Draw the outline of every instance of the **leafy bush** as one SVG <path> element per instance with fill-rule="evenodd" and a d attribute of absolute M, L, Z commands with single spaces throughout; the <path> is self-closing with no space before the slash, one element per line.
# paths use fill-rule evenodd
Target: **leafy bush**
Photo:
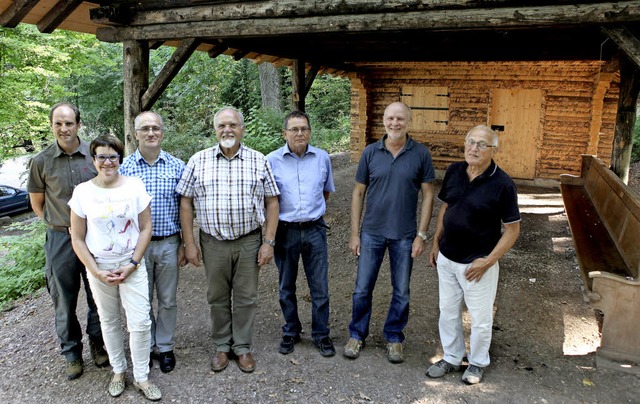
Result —
<path fill-rule="evenodd" d="M 27 224 L 14 224 L 8 227 L 7 230 L 20 232 L 20 235 L 0 237 L 0 251 L 4 251 L 4 255 L 0 261 L 0 307 L 5 306 L 8 302 L 31 293 L 45 285 L 44 269 L 46 260 L 43 246 L 45 241 L 46 226 L 40 219 Z"/>
<path fill-rule="evenodd" d="M 265 155 L 274 150 L 280 147 L 284 144 L 284 140 L 282 136 L 282 124 L 285 114 L 270 108 L 265 108 L 267 109 L 251 107 L 245 117 L 245 124 L 246 128 L 243 143 L 247 146 L 259 151 Z"/>

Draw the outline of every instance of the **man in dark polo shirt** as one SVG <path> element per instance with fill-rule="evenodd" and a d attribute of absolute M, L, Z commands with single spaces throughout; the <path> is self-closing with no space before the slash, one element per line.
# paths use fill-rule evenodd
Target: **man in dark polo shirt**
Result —
<path fill-rule="evenodd" d="M 356 175 L 356 184 L 352 194 L 350 250 L 358 257 L 358 268 L 353 300 L 352 319 L 349 326 L 350 338 L 344 348 L 344 356 L 351 359 L 357 358 L 368 334 L 372 307 L 372 295 L 385 252 L 389 250 L 391 280 L 393 293 L 384 329 L 384 336 L 387 343 L 387 359 L 392 363 L 404 362 L 402 343 L 404 339 L 403 330 L 409 319 L 409 288 L 413 259 L 419 257 L 426 249 L 427 230 L 431 219 L 434 193 L 433 182 L 435 177 L 431 156 L 427 148 L 422 144 L 414 141 L 408 134 L 411 116 L 409 108 L 404 103 L 394 102 L 385 109 L 383 120 L 386 133 L 381 140 L 366 147 L 362 154 Z M 419 225 L 416 230 L 418 194 L 421 190 L 423 197 Z M 361 228 L 360 222 L 366 193 L 366 209 Z"/>
<path fill-rule="evenodd" d="M 439 331 L 444 354 L 444 358 L 429 367 L 426 373 L 431 378 L 441 377 L 450 372 L 459 370 L 465 351 L 461 306 L 464 300 L 471 317 L 470 350 L 468 356 L 469 365 L 461 378 L 467 385 L 481 382 L 486 366 L 490 364 L 489 351 L 492 336 L 493 310 L 499 275 L 499 260 L 513 245 L 519 236 L 521 220 L 518 207 L 516 187 L 510 177 L 496 165 L 492 158 L 497 151 L 498 135 L 487 126 L 476 126 L 469 131 L 465 140 L 465 161 L 450 165 L 446 172 L 438 197 L 443 203 L 438 215 L 430 258 L 431 265 L 437 267 L 439 282 L 439 304 L 440 310 Z"/>
<path fill-rule="evenodd" d="M 82 343 L 82 332 L 76 313 L 79 291 L 83 281 L 88 305 L 86 332 L 89 336 L 91 354 L 97 367 L 105 367 L 109 365 L 108 355 L 104 349 L 98 314 L 86 276 L 85 268 L 73 251 L 69 230 L 70 224 L 70 209 L 68 204 L 75 186 L 96 176 L 97 172 L 94 166 L 88 143 L 81 140 L 77 134 L 80 127 L 80 113 L 77 107 L 69 103 L 63 102 L 55 105 L 51 108 L 49 116 L 51 129 L 55 137 L 56 141 L 31 159 L 29 166 L 28 189 L 33 210 L 48 226 L 45 244 L 46 263 L 45 272 L 48 290 L 52 298 L 55 311 L 55 324 L 62 355 L 67 359 L 66 374 L 68 379 L 76 379 L 83 374 Z"/>

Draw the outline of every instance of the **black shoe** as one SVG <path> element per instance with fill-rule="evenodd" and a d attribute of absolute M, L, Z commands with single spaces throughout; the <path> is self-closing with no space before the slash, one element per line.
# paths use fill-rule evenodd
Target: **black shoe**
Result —
<path fill-rule="evenodd" d="M 175 357 L 173 351 L 169 351 L 167 352 L 160 352 L 159 355 L 160 368 L 163 373 L 168 373 L 172 371 L 175 367 L 176 362 Z"/>
<path fill-rule="evenodd" d="M 279 352 L 284 355 L 289 354 L 293 352 L 295 348 L 294 345 L 298 342 L 300 341 L 300 336 L 292 336 L 284 335 L 280 343 Z"/>
<path fill-rule="evenodd" d="M 336 352 L 333 343 L 331 339 L 328 336 L 314 342 L 317 347 L 319 348 L 320 354 L 324 357 L 330 357 L 334 356 Z"/>

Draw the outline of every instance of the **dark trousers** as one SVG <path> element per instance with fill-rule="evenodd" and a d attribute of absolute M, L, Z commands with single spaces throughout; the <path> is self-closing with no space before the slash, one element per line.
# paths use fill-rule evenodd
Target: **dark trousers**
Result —
<path fill-rule="evenodd" d="M 55 326 L 61 348 L 61 354 L 65 356 L 68 362 L 82 358 L 82 336 L 81 327 L 76 314 L 77 303 L 81 285 L 83 281 L 88 304 L 86 332 L 91 340 L 102 346 L 102 335 L 100 327 L 100 322 L 96 306 L 87 280 L 85 267 L 73 251 L 70 234 L 65 232 L 47 229 L 45 246 L 46 262 L 45 272 L 48 290 L 52 298 L 55 312 Z"/>
<path fill-rule="evenodd" d="M 316 342 L 329 335 L 328 323 L 329 319 L 328 262 L 328 251 L 326 231 L 324 224 L 319 221 L 310 226 L 291 225 L 279 224 L 276 237 L 276 245 L 274 251 L 275 262 L 279 270 L 279 287 L 280 295 L 279 300 L 285 322 L 282 334 L 290 336 L 297 336 L 301 333 L 302 327 L 299 319 L 296 292 L 296 285 L 299 263 L 301 257 L 309 288 L 312 302 L 312 337 Z"/>

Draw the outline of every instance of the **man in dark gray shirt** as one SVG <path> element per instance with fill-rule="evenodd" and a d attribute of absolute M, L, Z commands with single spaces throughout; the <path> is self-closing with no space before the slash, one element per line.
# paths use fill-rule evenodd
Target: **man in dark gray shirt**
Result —
<path fill-rule="evenodd" d="M 70 225 L 70 209 L 68 204 L 75 186 L 96 176 L 97 172 L 94 167 L 88 144 L 80 139 L 77 134 L 81 126 L 79 109 L 72 104 L 64 102 L 52 106 L 49 116 L 51 128 L 56 141 L 30 160 L 27 189 L 29 193 L 33 210 L 48 226 L 45 245 L 46 263 L 45 272 L 48 290 L 52 298 L 55 311 L 55 324 L 62 355 L 67 359 L 66 374 L 69 380 L 76 379 L 83 374 L 82 343 L 82 330 L 76 314 L 77 301 L 82 281 L 84 285 L 88 307 L 86 332 L 89 336 L 91 354 L 97 367 L 105 367 L 109 365 L 108 355 L 104 349 L 98 314 L 86 276 L 85 268 L 73 251 L 69 229 Z"/>

